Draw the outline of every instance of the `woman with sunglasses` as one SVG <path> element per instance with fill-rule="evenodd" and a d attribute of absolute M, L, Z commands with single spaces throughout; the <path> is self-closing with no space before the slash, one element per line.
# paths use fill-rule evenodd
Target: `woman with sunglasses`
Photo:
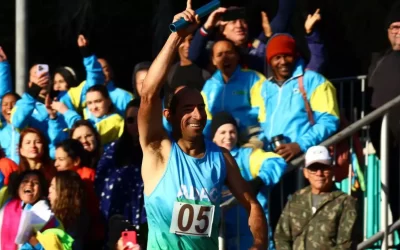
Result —
<path fill-rule="evenodd" d="M 137 116 L 140 103 L 140 100 L 136 99 L 128 103 L 126 110 L 124 131 L 121 137 L 115 142 L 105 149 L 104 153 L 100 160 L 96 169 L 95 187 L 97 194 L 100 198 L 100 209 L 104 217 L 107 221 L 114 215 L 118 214 L 122 215 L 135 227 L 139 234 L 139 243 L 146 243 L 147 230 L 145 225 L 146 221 L 144 214 L 143 187 L 143 183 L 141 175 L 142 151 L 139 142 L 137 120 Z M 113 248 L 117 242 L 110 239 L 108 245 Z M 145 246 L 141 244 L 144 250 Z"/>

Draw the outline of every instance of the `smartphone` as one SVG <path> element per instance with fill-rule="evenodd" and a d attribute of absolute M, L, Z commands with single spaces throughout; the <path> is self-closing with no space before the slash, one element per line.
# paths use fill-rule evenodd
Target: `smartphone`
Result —
<path fill-rule="evenodd" d="M 137 244 L 137 235 L 136 231 L 123 231 L 121 234 L 121 236 L 123 240 L 123 244 L 125 247 L 128 243 L 133 244 Z"/>
<path fill-rule="evenodd" d="M 240 8 L 229 9 L 224 13 L 222 15 L 222 17 L 221 17 L 223 21 L 231 21 L 239 19 L 244 19 L 246 16 L 246 12 L 244 7 L 240 7 Z"/>
<path fill-rule="evenodd" d="M 49 71 L 49 66 L 46 64 L 38 64 L 37 66 L 36 75 L 38 76 L 42 74 L 44 72 L 48 73 Z"/>

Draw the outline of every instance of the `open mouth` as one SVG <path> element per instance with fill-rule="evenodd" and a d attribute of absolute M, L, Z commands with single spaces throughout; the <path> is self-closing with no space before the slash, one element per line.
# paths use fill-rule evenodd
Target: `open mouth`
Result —
<path fill-rule="evenodd" d="M 33 190 L 31 188 L 28 188 L 24 189 L 24 194 L 27 194 L 32 195 L 33 194 Z"/>

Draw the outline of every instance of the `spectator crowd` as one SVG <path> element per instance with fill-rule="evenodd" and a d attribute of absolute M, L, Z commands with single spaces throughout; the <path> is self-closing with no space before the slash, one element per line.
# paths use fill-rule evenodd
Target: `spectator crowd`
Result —
<path fill-rule="evenodd" d="M 182 18 L 191 23 L 188 27 L 171 34 L 154 62 L 142 62 L 134 66 L 130 91 L 119 88 L 114 79 L 113 69 L 106 59 L 97 57 L 84 34 L 78 36 L 77 42 L 86 72 L 86 79 L 78 79 L 73 68 L 64 65 L 53 70 L 53 65 L 39 64 L 31 66 L 26 91 L 21 96 L 13 91 L 10 65 L 5 51 L 0 48 L 0 95 L 2 107 L 0 130 L 0 249 L 217 249 L 219 228 L 224 228 L 225 249 L 352 249 L 356 242 L 354 236 L 357 213 L 356 199 L 335 188 L 333 152 L 319 144 L 339 131 L 340 117 L 335 86 L 323 76 L 327 55 L 316 24 L 321 20 L 320 10 L 310 13 L 304 21 L 304 31 L 311 57 L 305 60 L 293 36 L 288 33 L 288 21 L 293 12 L 293 0 L 280 0 L 277 14 L 270 22 L 265 12 L 261 12 L 263 32 L 255 39 L 249 37 L 249 29 L 241 7 L 221 7 L 212 12 L 202 25 L 195 16 L 189 0 L 186 10 L 176 15 L 175 20 Z M 400 78 L 389 76 L 400 72 L 392 65 L 398 65 L 400 46 L 400 5 L 393 8 L 388 18 L 387 31 L 392 47 L 372 63 L 371 85 L 374 89 L 373 107 L 377 108 L 400 93 L 389 91 Z M 285 188 L 292 194 L 281 214 L 269 213 L 275 202 L 270 197 L 272 187 L 278 183 L 287 170 L 289 161 L 305 153 L 304 169 L 300 170 L 311 185 L 296 191 L 296 179 L 293 175 Z M 391 180 L 393 186 L 390 201 L 394 217 L 398 218 L 398 182 Z M 222 210 L 219 205 L 235 196 L 240 204 Z M 272 228 L 271 216 L 280 221 Z M 398 153 L 398 144 L 394 143 L 392 154 Z M 385 79 L 385 87 L 377 83 Z"/>

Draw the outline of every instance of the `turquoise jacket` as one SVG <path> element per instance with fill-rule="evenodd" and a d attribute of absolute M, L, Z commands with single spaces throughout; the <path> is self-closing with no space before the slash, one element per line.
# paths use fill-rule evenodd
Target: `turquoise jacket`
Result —
<path fill-rule="evenodd" d="M 47 138 L 49 142 L 49 147 L 50 157 L 54 159 L 55 155 L 55 146 L 60 142 L 67 138 L 68 138 L 68 133 L 64 130 L 68 127 L 63 117 L 59 115 L 56 119 L 50 119 L 46 108 L 43 103 L 39 102 L 30 95 L 28 93 L 24 93 L 19 101 L 18 100 L 12 111 L 11 116 L 11 124 L 15 129 L 21 130 L 27 127 L 32 127 L 37 129 L 41 131 Z"/>
<path fill-rule="evenodd" d="M 66 92 L 60 93 L 60 101 L 64 103 L 70 110 L 75 110 L 79 113 L 83 112 L 83 110 L 86 106 L 86 94 L 88 89 L 93 86 L 97 84 L 104 84 L 105 80 L 104 74 L 101 66 L 96 55 L 92 55 L 84 58 L 84 64 L 86 71 L 87 75 L 86 80 L 76 87 L 71 88 Z M 128 103 L 133 99 L 133 95 L 129 92 L 115 86 L 114 81 L 109 81 L 106 86 L 108 90 L 111 100 L 115 108 L 117 113 L 124 117 L 125 114 L 125 110 Z M 86 119 L 88 117 L 83 117 Z"/>
<path fill-rule="evenodd" d="M 306 152 L 309 147 L 317 145 L 332 135 L 338 130 L 339 124 L 339 112 L 335 87 L 324 77 L 319 73 L 309 70 L 305 70 L 303 60 L 298 60 L 292 75 L 281 87 L 270 79 L 267 80 L 262 89 L 262 94 L 266 109 L 266 117 L 265 121 L 262 125 L 266 137 L 269 142 L 276 135 L 283 134 L 287 143 L 292 142 L 298 143 L 302 152 Z M 308 118 L 305 103 L 299 88 L 299 84 L 298 79 L 303 76 L 303 83 L 311 109 L 313 113 L 315 124 L 311 125 Z"/>
<path fill-rule="evenodd" d="M 211 135 L 210 126 L 213 115 L 219 112 L 224 111 L 229 112 L 237 121 L 239 128 L 239 134 L 246 134 L 250 128 L 259 127 L 261 123 L 265 122 L 265 115 L 264 100 L 262 99 L 261 90 L 266 79 L 262 74 L 252 70 L 242 69 L 239 65 L 227 83 L 224 82 L 221 71 L 217 70 L 209 80 L 207 80 L 202 90 L 202 95 L 205 103 L 207 116 L 207 123 L 204 132 L 205 136 L 212 140 Z"/>
<path fill-rule="evenodd" d="M 264 185 L 263 187 L 257 195 L 257 199 L 260 203 L 265 213 L 267 220 L 269 220 L 268 205 L 268 194 L 272 186 L 279 182 L 281 177 L 287 168 L 287 164 L 281 156 L 271 152 L 266 152 L 260 149 L 253 150 L 252 148 L 235 148 L 230 152 L 236 161 L 243 178 L 248 181 L 258 177 L 263 181 Z M 235 206 L 225 212 L 226 245 L 228 250 L 245 249 L 249 249 L 253 243 L 253 238 L 248 225 L 248 215 L 245 209 L 240 206 Z M 274 249 L 272 233 L 271 227 L 269 229 L 270 249 Z M 226 189 L 226 194 L 222 196 L 224 200 L 229 200 L 233 195 Z M 239 240 L 239 248 L 237 248 L 238 244 L 237 240 Z"/>
<path fill-rule="evenodd" d="M 7 123 L 2 115 L 0 115 L 0 145 L 5 153 L 7 158 L 11 159 L 18 164 L 19 158 L 17 151 L 19 140 L 19 133 L 12 125 Z M 8 61 L 0 62 L 0 101 L 8 93 L 12 92 L 12 84 L 10 68 Z"/>

